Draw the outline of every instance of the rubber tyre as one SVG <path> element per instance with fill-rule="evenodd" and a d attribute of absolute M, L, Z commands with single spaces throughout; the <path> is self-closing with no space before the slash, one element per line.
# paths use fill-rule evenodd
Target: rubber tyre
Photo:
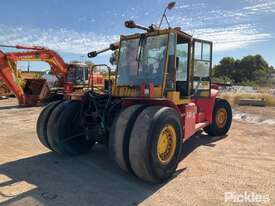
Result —
<path fill-rule="evenodd" d="M 212 118 L 212 124 L 211 124 L 203 130 L 209 135 L 212 136 L 222 136 L 226 134 L 230 128 L 231 127 L 232 119 L 232 110 L 230 105 L 226 100 L 217 98 L 214 106 Z M 220 128 L 217 126 L 216 119 L 217 111 L 222 108 L 223 108 L 226 110 L 227 114 L 227 119 L 225 124 L 224 127 Z"/>
<path fill-rule="evenodd" d="M 129 157 L 131 166 L 136 176 L 146 181 L 157 183 L 161 183 L 166 181 L 172 176 L 175 171 L 180 160 L 180 156 L 182 145 L 182 130 L 180 118 L 178 112 L 173 109 L 168 107 L 150 106 L 145 109 L 138 117 L 131 133 L 129 148 Z M 176 145 L 175 152 L 170 161 L 166 164 L 161 164 L 157 156 L 157 145 L 159 137 L 161 131 L 167 124 L 172 125 L 175 130 L 176 136 Z"/>
<path fill-rule="evenodd" d="M 37 135 L 41 143 L 47 148 L 52 150 L 51 146 L 50 146 L 47 135 L 47 127 L 48 121 L 52 112 L 62 101 L 54 101 L 56 102 L 52 102 L 45 107 L 41 112 L 39 116 L 37 121 L 36 128 Z"/>
<path fill-rule="evenodd" d="M 52 148 L 57 152 L 61 154 L 73 156 L 83 154 L 89 152 L 92 147 L 95 143 L 94 139 L 87 140 L 85 134 L 85 128 L 81 126 L 80 116 L 79 115 L 81 104 L 81 102 L 75 101 L 66 101 L 57 106 L 51 116 L 49 120 L 47 131 L 48 132 L 49 142 Z M 70 138 L 78 134 L 77 138 Z"/>
<path fill-rule="evenodd" d="M 108 143 L 110 157 L 112 158 L 121 169 L 127 172 L 133 173 L 130 165 L 129 156 L 129 145 L 130 135 L 135 122 L 137 118 L 138 114 L 144 110 L 146 106 L 144 105 L 135 105 L 127 108 L 123 110 L 119 114 L 115 119 L 111 127 L 109 137 L 109 145 Z"/>

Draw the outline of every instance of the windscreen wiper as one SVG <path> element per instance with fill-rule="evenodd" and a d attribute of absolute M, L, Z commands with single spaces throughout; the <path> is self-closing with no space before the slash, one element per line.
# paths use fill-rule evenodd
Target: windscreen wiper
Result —
<path fill-rule="evenodd" d="M 138 63 L 137 73 L 139 70 L 141 58 L 144 48 L 144 47 L 146 43 L 146 36 L 145 34 L 141 34 L 140 36 L 138 49 L 138 53 L 136 59 L 136 60 Z"/>

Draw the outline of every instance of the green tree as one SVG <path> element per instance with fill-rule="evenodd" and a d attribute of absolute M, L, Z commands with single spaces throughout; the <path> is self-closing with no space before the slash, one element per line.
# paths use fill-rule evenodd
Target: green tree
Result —
<path fill-rule="evenodd" d="M 213 76 L 217 78 L 226 79 L 232 79 L 232 76 L 234 72 L 235 60 L 233 57 L 224 57 L 220 62 L 218 65 L 213 68 Z"/>
<path fill-rule="evenodd" d="M 214 78 L 226 80 L 231 79 L 235 83 L 243 85 L 262 85 L 266 86 L 271 84 L 271 80 L 270 75 L 274 68 L 268 65 L 268 64 L 261 55 L 250 55 L 236 60 L 231 57 L 224 57 L 220 62 L 220 63 L 213 68 L 213 74 Z"/>

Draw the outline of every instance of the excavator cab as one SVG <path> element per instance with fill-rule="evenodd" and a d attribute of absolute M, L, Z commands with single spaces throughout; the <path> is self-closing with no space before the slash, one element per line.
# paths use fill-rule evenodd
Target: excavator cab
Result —
<path fill-rule="evenodd" d="M 177 104 L 181 104 L 184 99 L 210 97 L 210 78 L 212 59 L 212 42 L 196 39 L 177 28 L 174 29 L 154 30 L 150 32 L 125 36 L 121 36 L 119 55 L 117 70 L 117 79 L 116 83 L 115 94 L 122 96 L 130 96 L 135 97 L 140 96 L 160 98 L 167 98 Z"/>
<path fill-rule="evenodd" d="M 100 89 L 103 89 L 105 85 L 104 84 L 104 76 L 99 73 L 93 72 L 93 66 L 82 63 L 70 63 L 68 66 L 68 73 L 67 77 L 65 81 L 65 86 L 64 88 L 66 93 L 71 97 L 73 96 L 73 93 L 77 95 L 79 94 L 83 94 L 84 90 L 86 90 L 92 87 L 91 83 L 92 85 L 93 83 L 93 87 Z M 65 89 L 69 86 L 69 87 L 72 87 L 68 89 Z M 66 91 L 70 90 L 69 91 L 69 92 Z"/>
<path fill-rule="evenodd" d="M 87 64 L 79 63 L 70 63 L 68 66 L 68 73 L 67 80 L 68 82 L 72 82 L 74 86 L 84 86 L 88 84 L 89 76 L 89 69 Z"/>

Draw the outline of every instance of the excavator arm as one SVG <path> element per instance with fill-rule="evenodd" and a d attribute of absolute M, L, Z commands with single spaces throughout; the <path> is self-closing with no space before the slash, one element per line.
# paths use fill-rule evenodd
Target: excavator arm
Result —
<path fill-rule="evenodd" d="M 63 58 L 58 55 L 55 51 L 51 50 L 41 47 L 41 49 L 31 50 L 33 51 L 18 52 L 14 52 L 6 53 L 6 60 L 10 62 L 25 61 L 43 61 L 48 63 L 51 67 L 53 73 L 60 78 L 64 78 L 67 76 L 68 72 L 68 65 L 64 62 Z M 36 47 L 29 47 L 17 46 L 16 48 L 24 49 L 28 48 L 38 48 Z"/>
<path fill-rule="evenodd" d="M 20 105 L 25 105 L 26 103 L 26 97 L 22 88 L 19 84 L 14 74 L 13 69 L 12 69 L 7 61 L 5 53 L 4 54 L 1 50 L 0 53 L 0 77 L 1 79 L 6 85 L 9 89 L 11 91 L 15 94 L 17 98 Z"/>
<path fill-rule="evenodd" d="M 33 101 L 28 101 L 28 96 L 23 89 L 20 84 L 16 74 L 16 69 L 14 65 L 19 61 L 40 61 L 47 62 L 51 67 L 52 72 L 57 76 L 57 78 L 63 82 L 65 81 L 68 73 L 68 66 L 60 56 L 54 51 L 43 47 L 35 46 L 24 46 L 18 45 L 14 46 L 0 45 L 0 47 L 10 47 L 18 49 L 30 50 L 31 51 L 15 52 L 10 52 L 6 53 L 0 50 L 0 78 L 7 86 L 16 96 L 20 105 L 29 105 Z"/>

